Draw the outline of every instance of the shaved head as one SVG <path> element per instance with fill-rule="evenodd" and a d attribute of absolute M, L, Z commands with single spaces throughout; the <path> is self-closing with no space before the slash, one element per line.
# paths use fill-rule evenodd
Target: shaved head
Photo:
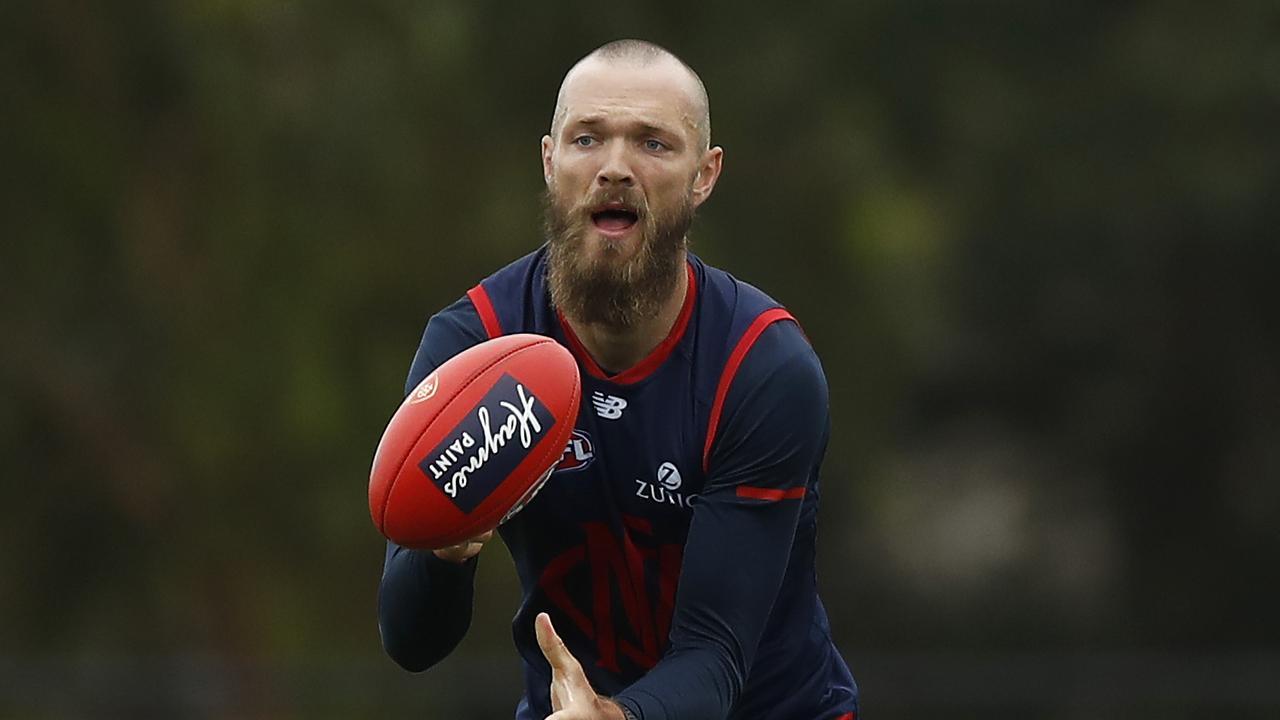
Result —
<path fill-rule="evenodd" d="M 580 60 L 567 73 L 560 88 L 549 134 L 541 138 L 540 149 L 546 186 L 547 274 L 552 304 L 573 321 L 618 332 L 630 331 L 678 309 L 679 290 L 683 284 L 688 232 L 697 208 L 709 197 L 722 168 L 723 148 L 710 146 L 710 123 L 706 91 L 696 73 L 670 52 L 654 44 L 636 40 L 621 40 L 602 46 Z"/>
<path fill-rule="evenodd" d="M 556 137 L 567 111 L 566 90 L 575 72 L 585 65 L 591 63 L 601 63 L 611 65 L 623 65 L 642 68 L 667 63 L 676 65 L 682 69 L 687 78 L 687 90 L 690 102 L 691 120 L 697 131 L 699 144 L 702 150 L 709 149 L 711 131 L 708 95 L 701 79 L 690 66 L 673 53 L 658 45 L 647 41 L 632 39 L 623 39 L 610 42 L 594 50 L 576 63 L 566 74 L 559 91 L 551 125 L 550 136 Z"/>

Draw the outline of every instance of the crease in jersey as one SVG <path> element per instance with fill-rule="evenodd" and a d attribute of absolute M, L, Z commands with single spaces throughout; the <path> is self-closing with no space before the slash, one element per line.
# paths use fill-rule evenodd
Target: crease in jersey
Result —
<path fill-rule="evenodd" d="M 689 324 L 696 303 L 697 287 L 696 277 L 691 261 L 686 262 L 688 282 L 686 297 L 675 323 L 665 339 L 647 356 L 629 369 L 614 375 L 607 374 L 592 357 L 565 319 L 562 313 L 557 309 L 556 314 L 570 350 L 578 359 L 587 373 L 598 379 L 616 384 L 627 385 L 636 383 L 646 378 L 659 368 L 675 349 L 683 338 Z"/>

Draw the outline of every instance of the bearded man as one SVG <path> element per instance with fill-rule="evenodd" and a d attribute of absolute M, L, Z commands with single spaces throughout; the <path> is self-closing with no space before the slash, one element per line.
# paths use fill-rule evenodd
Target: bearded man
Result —
<path fill-rule="evenodd" d="M 857 685 L 832 641 L 827 616 L 817 594 L 814 567 L 819 469 L 829 433 L 826 382 L 820 364 L 793 317 L 764 293 L 689 254 L 686 237 L 696 209 L 710 197 L 722 168 L 723 149 L 711 146 L 708 96 L 697 74 L 673 54 L 651 43 L 623 39 L 596 49 L 567 72 L 541 152 L 546 186 L 546 245 L 485 279 L 429 321 L 408 378 L 406 393 L 445 360 L 473 345 L 506 333 L 531 332 L 553 337 L 572 352 L 580 364 L 584 402 L 562 461 L 535 499 L 498 529 L 513 557 L 524 595 L 512 629 L 524 665 L 525 693 L 516 709 L 517 720 L 714 720 L 852 720 L 857 714 Z M 451 548 L 420 552 L 389 544 L 379 594 L 379 623 L 385 650 L 405 669 L 423 671 L 451 653 L 470 625 L 476 562 L 489 534 Z"/>

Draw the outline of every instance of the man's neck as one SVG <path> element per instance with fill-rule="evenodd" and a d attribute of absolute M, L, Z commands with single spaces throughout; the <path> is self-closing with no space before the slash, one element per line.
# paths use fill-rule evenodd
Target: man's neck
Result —
<path fill-rule="evenodd" d="M 584 323 L 566 314 L 565 320 L 599 367 L 609 374 L 616 374 L 631 368 L 645 358 L 667 337 L 679 316 L 688 291 L 688 273 L 685 264 L 681 262 L 677 284 L 656 315 L 642 320 L 632 327 L 621 328 L 601 323 Z"/>

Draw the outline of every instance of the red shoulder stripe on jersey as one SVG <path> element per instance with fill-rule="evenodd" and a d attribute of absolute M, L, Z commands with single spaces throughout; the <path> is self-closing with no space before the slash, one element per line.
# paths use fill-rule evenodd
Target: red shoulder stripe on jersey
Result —
<path fill-rule="evenodd" d="M 835 720 L 856 720 L 856 713 L 850 712 L 843 715 Z"/>
<path fill-rule="evenodd" d="M 686 296 L 680 312 L 667 337 L 642 360 L 630 368 L 616 375 L 610 376 L 599 366 L 576 335 L 562 314 L 556 312 L 570 350 L 579 359 L 587 373 L 596 378 L 617 384 L 633 384 L 647 377 L 660 367 L 674 350 L 683 337 L 692 315 L 697 293 L 696 277 L 691 263 L 686 265 L 688 281 Z"/>
<path fill-rule="evenodd" d="M 716 434 L 724 402 L 733 379 L 750 348 L 769 325 L 782 320 L 788 320 L 799 323 L 785 308 L 774 308 L 763 312 L 754 320 L 740 339 L 730 355 L 721 376 L 712 407 L 704 448 L 703 466 L 704 472 L 708 472 L 710 453 Z"/>
<path fill-rule="evenodd" d="M 481 319 L 486 332 L 491 340 L 504 334 L 490 298 L 482 284 L 478 284 L 467 292 Z"/>
<path fill-rule="evenodd" d="M 770 501 L 778 501 L 786 499 L 802 499 L 806 493 L 806 486 L 801 486 L 784 490 L 780 489 L 762 488 L 743 486 L 738 486 L 735 493 L 739 497 Z"/>

